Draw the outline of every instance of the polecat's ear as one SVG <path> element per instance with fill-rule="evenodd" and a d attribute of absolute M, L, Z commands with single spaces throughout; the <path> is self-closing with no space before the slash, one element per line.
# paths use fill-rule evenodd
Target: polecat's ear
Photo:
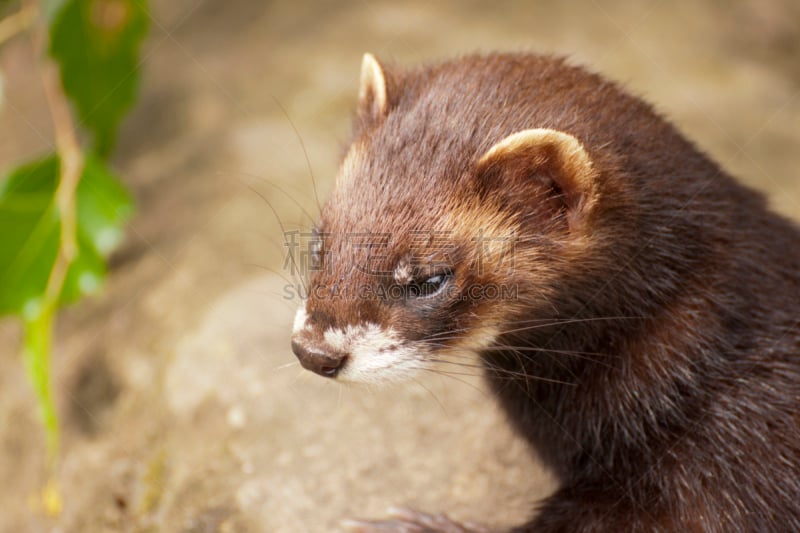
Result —
<path fill-rule="evenodd" d="M 386 115 L 388 107 L 387 84 L 383 69 L 379 63 L 373 55 L 369 53 L 365 53 L 362 60 L 360 79 L 360 86 L 358 96 L 358 104 L 360 112 L 364 113 L 371 118 L 379 118 Z"/>
<path fill-rule="evenodd" d="M 525 194 L 533 184 L 541 192 L 552 211 L 565 212 L 570 226 L 577 224 L 592 206 L 595 188 L 595 174 L 590 157 L 580 142 L 574 136 L 559 131 L 541 128 L 520 131 L 503 139 L 490 148 L 477 162 L 477 177 L 486 185 L 494 183 L 512 194 Z"/>

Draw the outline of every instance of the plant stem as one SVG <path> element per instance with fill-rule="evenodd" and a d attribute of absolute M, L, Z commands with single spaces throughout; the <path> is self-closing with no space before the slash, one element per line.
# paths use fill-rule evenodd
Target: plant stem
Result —
<path fill-rule="evenodd" d="M 55 464 L 58 454 L 58 424 L 50 387 L 50 362 L 53 322 L 69 267 L 77 256 L 76 193 L 84 167 L 84 156 L 79 143 L 69 104 L 63 92 L 57 67 L 46 55 L 48 32 L 47 24 L 39 18 L 31 34 L 32 45 L 38 60 L 37 64 L 54 129 L 56 149 L 60 167 L 60 176 L 54 199 L 60 221 L 60 230 L 58 252 L 49 275 L 41 308 L 38 316 L 26 322 L 26 339 L 25 346 L 26 364 L 39 397 L 48 438 L 48 449 L 51 468 Z M 38 10 L 38 5 L 34 0 L 30 0 L 28 8 Z"/>
<path fill-rule="evenodd" d="M 59 253 L 49 277 L 45 296 L 48 303 L 57 304 L 68 268 L 77 255 L 76 232 L 76 208 L 75 195 L 84 165 L 84 157 L 79 144 L 72 120 L 70 109 L 61 89 L 57 70 L 53 64 L 49 63 L 40 67 L 46 97 L 54 126 L 57 152 L 59 157 L 61 175 L 55 198 L 61 221 L 60 232 Z"/>
<path fill-rule="evenodd" d="M 47 37 L 47 27 L 40 22 L 33 36 L 34 48 L 40 57 L 39 70 L 47 102 L 54 128 L 56 149 L 60 165 L 60 178 L 55 198 L 60 218 L 60 235 L 58 255 L 49 276 L 45 294 L 45 307 L 57 305 L 68 269 L 77 254 L 76 223 L 76 210 L 75 195 L 84 165 L 84 157 L 75 129 L 69 105 L 61 87 L 61 83 L 56 65 L 45 56 Z M 30 4 L 29 8 L 34 8 L 37 4 Z"/>

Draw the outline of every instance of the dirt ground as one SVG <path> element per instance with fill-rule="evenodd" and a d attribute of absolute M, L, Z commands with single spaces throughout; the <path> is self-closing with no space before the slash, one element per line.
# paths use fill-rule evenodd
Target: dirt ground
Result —
<path fill-rule="evenodd" d="M 152 0 L 152 31 L 143 53 L 141 99 L 124 127 L 114 165 L 137 197 L 138 213 L 127 228 L 127 242 L 112 260 L 113 272 L 104 292 L 66 311 L 58 321 L 54 384 L 63 422 L 63 454 L 58 473 L 66 507 L 57 519 L 43 516 L 33 497 L 45 481 L 43 438 L 17 352 L 20 331 L 12 321 L 0 321 L 0 531 L 332 532 L 341 517 L 383 515 L 388 505 L 408 505 L 500 527 L 523 520 L 555 484 L 520 441 L 510 433 L 478 377 L 457 381 L 432 377 L 389 389 L 346 388 L 301 371 L 289 348 L 288 335 L 297 301 L 287 298 L 281 229 L 263 197 L 273 204 L 287 229 L 307 229 L 316 210 L 310 175 L 313 170 L 321 197 L 330 189 L 342 140 L 347 136 L 363 51 L 405 65 L 481 49 L 556 51 L 620 81 L 652 102 L 736 176 L 767 193 L 776 210 L 800 219 L 800 4 L 792 0 L 729 2 L 724 1 L 566 2 L 386 2 L 375 0 L 337 2 Z M 7 92 L 0 116 L 0 169 L 46 150 L 52 137 L 27 42 L 17 38 L 0 51 Z"/>

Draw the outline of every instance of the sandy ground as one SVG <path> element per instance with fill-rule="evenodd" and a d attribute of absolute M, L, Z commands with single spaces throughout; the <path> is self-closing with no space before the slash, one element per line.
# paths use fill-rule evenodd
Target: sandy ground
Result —
<path fill-rule="evenodd" d="M 409 64 L 476 50 L 521 49 L 559 52 L 621 81 L 651 101 L 734 174 L 766 193 L 777 210 L 800 219 L 800 66 L 800 10 L 794 1 L 707 2 L 492 2 L 385 2 L 371 0 L 300 5 L 294 1 L 152 1 L 152 31 L 144 51 L 142 97 L 124 128 L 114 164 L 138 198 L 138 214 L 129 226 L 126 244 L 112 259 L 113 273 L 104 292 L 65 312 L 58 322 L 54 381 L 64 428 L 63 456 L 58 474 L 66 502 L 58 519 L 42 516 L 32 497 L 45 480 L 43 440 L 16 348 L 20 333 L 15 322 L 0 322 L 0 531 L 186 531 L 330 531 L 345 516 L 381 516 L 389 505 L 403 504 L 504 527 L 524 519 L 555 484 L 507 428 L 479 379 L 445 380 L 434 376 L 391 389 L 346 388 L 301 371 L 289 349 L 288 334 L 296 302 L 287 297 L 280 229 L 264 198 L 274 205 L 287 229 L 307 229 L 315 210 L 310 167 L 322 196 L 329 191 L 354 101 L 361 53 L 371 51 L 383 59 Z M 0 114 L 0 168 L 46 150 L 52 135 L 26 41 L 17 39 L 0 50 L 0 65 L 6 77 L 6 103 Z"/>

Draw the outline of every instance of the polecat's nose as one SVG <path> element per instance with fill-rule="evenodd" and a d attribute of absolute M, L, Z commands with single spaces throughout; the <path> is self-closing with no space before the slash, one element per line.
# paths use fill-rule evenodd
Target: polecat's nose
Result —
<path fill-rule="evenodd" d="M 346 354 L 326 352 L 324 351 L 305 347 L 293 339 L 291 343 L 293 352 L 297 357 L 303 367 L 325 377 L 335 377 L 344 364 L 347 357 Z"/>

